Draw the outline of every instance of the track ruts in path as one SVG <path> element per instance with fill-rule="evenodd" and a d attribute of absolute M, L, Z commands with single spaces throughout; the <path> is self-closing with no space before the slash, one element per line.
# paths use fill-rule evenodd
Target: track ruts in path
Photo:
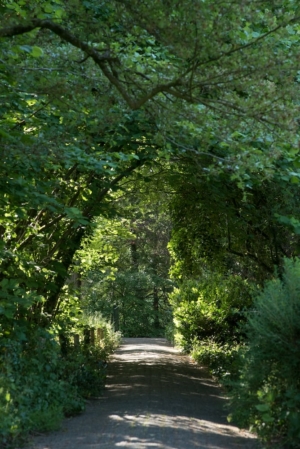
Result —
<path fill-rule="evenodd" d="M 116 449 L 120 448 L 135 449 L 252 449 L 256 447 L 256 440 L 254 436 L 227 423 L 224 407 L 226 400 L 222 391 L 211 378 L 205 369 L 193 363 L 190 359 L 171 346 L 165 339 L 155 338 L 123 339 L 122 345 L 109 361 L 107 385 L 102 397 L 89 401 L 86 412 L 79 416 L 65 420 L 61 430 L 35 437 L 30 445 L 35 449 Z"/>

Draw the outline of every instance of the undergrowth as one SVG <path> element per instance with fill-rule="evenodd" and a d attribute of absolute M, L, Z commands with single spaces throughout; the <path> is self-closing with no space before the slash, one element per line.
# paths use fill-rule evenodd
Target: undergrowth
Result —
<path fill-rule="evenodd" d="M 224 385 L 230 398 L 230 414 L 228 418 L 243 428 L 248 428 L 256 433 L 264 448 L 293 449 L 300 449 L 300 259 L 285 259 L 284 264 L 284 271 L 282 275 L 266 283 L 264 288 L 255 298 L 250 309 L 243 312 L 245 319 L 241 319 L 229 333 L 226 326 L 231 313 L 229 308 L 227 314 L 215 309 L 223 304 L 220 300 L 218 304 L 211 302 L 207 308 L 205 302 L 210 299 L 209 295 L 203 296 L 203 292 L 207 294 L 207 288 L 201 290 L 201 285 L 193 285 L 184 291 L 185 295 L 175 311 L 177 326 L 175 339 L 200 364 L 207 366 L 220 383 Z M 227 306 L 232 306 L 228 300 Z M 211 330 L 213 335 L 208 335 Z"/>
<path fill-rule="evenodd" d="M 54 430 L 60 427 L 63 417 L 77 414 L 83 411 L 85 407 L 86 398 L 101 395 L 105 381 L 106 358 L 119 344 L 120 336 L 114 332 L 109 325 L 102 322 L 102 339 L 94 345 L 84 343 L 83 332 L 91 328 L 87 320 L 74 329 L 81 334 L 81 343 L 74 347 L 71 336 L 66 332 L 63 352 L 60 342 L 61 330 L 37 327 L 18 328 L 16 324 L 10 335 L 1 337 L 0 350 L 0 448 L 13 448 L 24 443 L 32 432 L 40 432 Z"/>

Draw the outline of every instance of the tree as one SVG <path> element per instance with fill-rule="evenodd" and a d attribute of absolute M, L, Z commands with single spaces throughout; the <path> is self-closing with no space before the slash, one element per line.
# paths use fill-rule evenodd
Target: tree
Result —
<path fill-rule="evenodd" d="M 61 293 L 74 265 L 74 255 L 98 224 L 116 217 L 119 193 L 131 198 L 131 179 L 145 181 L 154 170 L 161 166 L 161 176 L 178 195 L 172 203 L 172 213 L 175 221 L 173 249 L 182 260 L 191 258 L 184 269 L 191 272 L 204 260 L 208 264 L 212 246 L 218 255 L 218 268 L 225 264 L 227 269 L 240 270 L 235 252 L 249 253 L 242 265 L 243 273 L 258 276 L 258 266 L 271 267 L 285 251 L 289 255 L 297 238 L 285 235 L 281 224 L 286 222 L 293 232 L 297 229 L 298 208 L 289 196 L 295 192 L 296 200 L 300 166 L 298 138 L 298 78 L 299 14 L 297 0 L 271 0 L 218 2 L 209 0 L 152 0 L 151 5 L 137 0 L 67 0 L 42 0 L 24 1 L 3 0 L 0 6 L 0 141 L 0 201 L 2 213 L 0 217 L 0 291 L 1 337 L 27 342 L 37 327 L 63 326 L 56 315 L 67 303 Z M 158 297 L 159 278 L 166 279 L 163 271 L 167 266 L 161 236 L 157 230 L 153 209 L 149 208 L 143 217 L 131 216 L 132 243 L 122 252 L 120 247 L 100 245 L 100 262 L 107 255 L 113 255 L 106 263 L 115 269 L 121 262 L 128 272 L 119 270 L 119 285 L 124 286 L 130 277 L 130 303 L 138 297 L 135 282 L 142 280 L 139 294 L 149 295 L 146 310 L 154 309 L 163 302 Z M 201 211 L 201 227 L 190 204 L 183 198 L 183 194 L 191 195 Z M 276 203 L 282 185 L 286 190 L 280 212 Z M 217 207 L 213 210 L 204 194 L 206 189 Z M 189 226 L 190 233 L 182 233 L 184 223 Z M 209 230 L 209 219 L 214 225 L 214 231 Z M 20 357 L 25 356 L 20 342 Z M 229 226 L 221 225 L 226 218 Z M 193 236 L 198 246 L 193 248 Z"/>
<path fill-rule="evenodd" d="M 172 157 L 173 153 L 195 155 L 197 161 L 205 153 L 209 161 L 200 169 L 210 171 L 216 167 L 229 172 L 236 160 L 240 160 L 237 176 L 243 179 L 260 164 L 262 172 L 272 172 L 274 159 L 292 151 L 295 138 L 290 140 L 290 144 L 271 153 L 274 137 L 264 150 L 253 151 L 253 136 L 268 142 L 269 134 L 277 128 L 276 140 L 288 139 L 283 127 L 289 131 L 295 127 L 292 99 L 297 89 L 297 70 L 292 61 L 298 45 L 296 3 L 245 2 L 231 1 L 229 5 L 210 2 L 169 2 L 164 4 L 154 1 L 150 12 L 147 6 L 128 1 L 102 2 L 71 0 L 63 5 L 59 0 L 41 1 L 28 3 L 6 1 L 1 4 L 2 24 L 0 31 L 2 49 L 1 68 L 1 96 L 7 101 L 3 102 L 1 122 L 3 190 L 2 202 L 6 210 L 1 229 L 4 240 L 2 277 L 15 279 L 5 294 L 14 295 L 14 285 L 28 285 L 34 297 L 26 306 L 41 298 L 45 303 L 43 308 L 50 316 L 55 313 L 59 292 L 66 278 L 73 256 L 93 217 L 108 213 L 106 200 L 122 179 L 144 164 L 160 156 Z M 224 157 L 217 156 L 209 147 L 214 138 L 225 151 Z M 247 138 L 242 140 L 241 129 L 249 129 Z M 42 308 L 39 303 L 33 307 L 38 311 Z"/>
<path fill-rule="evenodd" d="M 116 326 L 126 336 L 147 336 L 163 334 L 165 326 L 171 317 L 170 309 L 167 296 L 173 287 L 168 275 L 169 265 L 169 254 L 167 248 L 170 235 L 170 221 L 167 213 L 162 210 L 161 203 L 156 196 L 156 203 L 153 195 L 150 203 L 144 192 L 139 191 L 140 181 L 136 180 L 131 182 L 131 188 L 125 199 L 116 193 L 116 201 L 119 205 L 119 216 L 112 219 L 104 219 L 99 217 L 96 221 L 93 235 L 85 240 L 82 248 L 77 254 L 78 263 L 76 268 L 82 271 L 83 275 L 82 300 L 85 308 L 92 312 L 96 310 L 100 311 L 108 318 L 112 318 Z"/>
<path fill-rule="evenodd" d="M 173 271 L 184 278 L 197 277 L 207 268 L 225 273 L 235 273 L 256 282 L 261 282 L 273 274 L 275 267 L 280 270 L 283 258 L 296 255 L 299 247 L 299 235 L 287 228 L 280 216 L 290 216 L 299 217 L 298 199 L 299 193 L 298 186 L 283 179 L 283 174 L 276 176 L 269 180 L 262 181 L 257 177 L 253 176 L 248 178 L 248 185 L 242 189 L 225 174 L 208 178 L 200 176 L 194 166 L 189 162 L 182 168 L 183 172 L 170 180 L 176 194 L 171 202 L 171 214 L 173 225 L 173 231 L 171 246 L 176 262 Z"/>

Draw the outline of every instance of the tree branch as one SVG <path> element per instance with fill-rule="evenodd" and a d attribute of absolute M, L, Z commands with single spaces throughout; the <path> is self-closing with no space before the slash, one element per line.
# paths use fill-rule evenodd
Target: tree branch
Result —
<path fill-rule="evenodd" d="M 126 177 L 132 172 L 139 167 L 143 165 L 143 161 L 141 159 L 133 161 L 133 164 L 117 176 L 108 184 L 108 186 L 100 190 L 97 196 L 93 201 L 93 203 L 85 208 L 82 215 L 89 218 L 89 219 L 93 218 L 93 210 L 94 206 L 99 204 L 112 187 L 116 185 L 121 180 L 125 177 Z"/>
<path fill-rule="evenodd" d="M 297 17 L 284 24 L 280 24 L 271 30 L 248 43 L 234 48 L 226 52 L 219 53 L 216 57 L 212 57 L 205 61 L 195 60 L 192 68 L 187 69 L 186 72 L 169 82 L 164 84 L 160 84 L 156 86 L 140 96 L 140 98 L 135 98 L 131 96 L 111 68 L 109 63 L 118 61 L 117 57 L 112 55 L 107 48 L 102 54 L 96 49 L 80 39 L 68 30 L 64 28 L 60 25 L 48 19 L 33 19 L 28 23 L 14 25 L 0 29 L 0 37 L 12 37 L 18 35 L 27 33 L 37 28 L 48 29 L 65 41 L 77 48 L 81 49 L 86 55 L 80 63 L 85 61 L 89 56 L 98 65 L 104 75 L 119 92 L 129 107 L 134 110 L 141 108 L 145 103 L 153 98 L 160 93 L 168 93 L 178 98 L 192 102 L 197 101 L 191 94 L 187 94 L 176 89 L 176 87 L 187 85 L 191 93 L 191 86 L 183 82 L 184 77 L 191 72 L 193 77 L 193 71 L 205 64 L 213 63 L 224 57 L 228 57 L 235 53 L 240 52 L 249 48 L 261 41 L 271 34 L 276 32 L 283 27 L 300 19 Z"/>

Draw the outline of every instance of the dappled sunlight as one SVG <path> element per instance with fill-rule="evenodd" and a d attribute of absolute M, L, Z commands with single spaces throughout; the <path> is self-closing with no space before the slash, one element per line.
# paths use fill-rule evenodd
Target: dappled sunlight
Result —
<path fill-rule="evenodd" d="M 165 339 L 144 339 L 124 339 L 122 345 L 111 358 L 108 365 L 108 383 L 103 397 L 90 402 L 85 414 L 67 422 L 63 431 L 57 433 L 57 438 L 52 438 L 52 444 L 35 446 L 34 449 L 160 449 L 254 449 L 256 440 L 253 435 L 228 424 L 223 407 L 226 401 L 222 391 L 209 376 L 207 371 L 192 362 L 190 358 L 169 345 Z"/>
<path fill-rule="evenodd" d="M 205 420 L 200 420 L 192 417 L 180 416 L 170 416 L 163 414 L 136 415 L 125 414 L 124 416 L 114 415 L 110 415 L 109 418 L 115 421 L 126 422 L 131 426 L 138 425 L 146 427 L 151 430 L 151 427 L 169 428 L 186 430 L 188 428 L 195 433 L 210 432 L 215 432 L 224 435 L 235 435 L 239 430 L 237 427 L 229 425 L 222 425 Z"/>
<path fill-rule="evenodd" d="M 126 338 L 128 339 L 123 339 L 122 344 L 119 349 L 114 355 L 112 359 L 113 360 L 121 362 L 130 363 L 137 362 L 147 364 L 156 364 L 159 360 L 159 364 L 166 364 L 171 363 L 175 366 L 181 363 L 181 352 L 169 344 L 166 339 L 160 338 L 142 338 L 132 339 Z M 135 343 L 132 342 L 133 339 Z"/>
<path fill-rule="evenodd" d="M 152 448 L 173 449 L 190 448 L 227 449 L 228 447 L 243 448 L 247 447 L 247 442 L 249 438 L 254 440 L 254 436 L 250 436 L 233 426 L 217 424 L 207 420 L 201 420 L 191 417 L 176 415 L 172 416 L 165 414 L 145 414 L 135 415 L 129 414 L 119 415 L 115 414 L 109 416 L 109 419 L 115 423 L 116 429 L 122 430 L 123 435 L 119 435 L 120 440 L 115 443 L 115 448 L 124 447 L 135 449 Z M 212 435 L 216 435 L 218 443 L 212 439 Z M 234 446 L 232 443 L 231 439 L 235 439 Z M 159 434 L 160 438 L 156 438 Z"/>

